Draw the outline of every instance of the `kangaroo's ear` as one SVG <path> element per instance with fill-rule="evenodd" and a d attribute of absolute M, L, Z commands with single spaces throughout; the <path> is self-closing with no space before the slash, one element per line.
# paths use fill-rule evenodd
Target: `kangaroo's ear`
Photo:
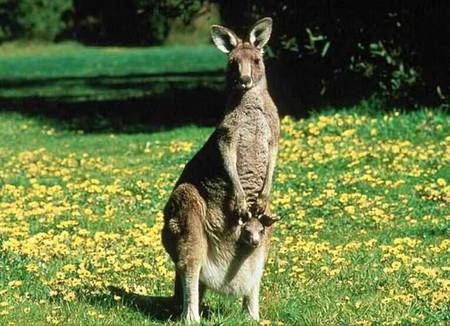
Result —
<path fill-rule="evenodd" d="M 279 216 L 275 215 L 271 215 L 271 216 L 264 214 L 259 217 L 259 221 L 266 227 L 268 227 L 272 225 L 274 223 L 282 219 Z"/>
<path fill-rule="evenodd" d="M 219 25 L 211 25 L 211 36 L 214 43 L 218 49 L 225 53 L 229 53 L 236 47 L 240 40 L 239 39 L 234 32 L 227 28 L 223 26 Z"/>
<path fill-rule="evenodd" d="M 251 44 L 259 49 L 261 49 L 266 45 L 270 38 L 272 30 L 272 19 L 269 17 L 265 17 L 255 23 L 255 24 L 251 30 L 249 36 L 249 40 Z"/>

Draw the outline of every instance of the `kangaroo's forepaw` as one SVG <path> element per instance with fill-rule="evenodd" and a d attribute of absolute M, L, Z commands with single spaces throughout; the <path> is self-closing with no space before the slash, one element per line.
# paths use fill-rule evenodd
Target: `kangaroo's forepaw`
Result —
<path fill-rule="evenodd" d="M 237 220 L 241 220 L 244 222 L 248 221 L 251 217 L 251 214 L 247 203 L 245 199 L 236 199 L 232 208 L 233 213 L 234 213 L 237 218 Z"/>
<path fill-rule="evenodd" d="M 262 195 L 260 195 L 256 200 L 255 205 L 256 215 L 258 215 L 265 214 L 268 208 L 269 203 L 269 199 L 268 196 Z"/>

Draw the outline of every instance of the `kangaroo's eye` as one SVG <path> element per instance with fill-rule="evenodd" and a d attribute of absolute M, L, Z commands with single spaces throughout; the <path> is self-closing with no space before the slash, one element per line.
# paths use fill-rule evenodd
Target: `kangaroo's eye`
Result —
<path fill-rule="evenodd" d="M 239 70 L 238 65 L 237 63 L 233 61 L 232 63 L 231 61 L 228 67 L 228 73 L 232 75 L 233 76 L 235 76 L 239 74 Z"/>
<path fill-rule="evenodd" d="M 260 59 L 259 58 L 255 58 L 257 59 L 254 59 L 254 62 L 257 66 L 260 62 Z"/>

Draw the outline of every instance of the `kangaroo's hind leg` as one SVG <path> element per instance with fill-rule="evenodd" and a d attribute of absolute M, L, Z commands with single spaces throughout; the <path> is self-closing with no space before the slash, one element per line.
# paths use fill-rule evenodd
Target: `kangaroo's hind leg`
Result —
<path fill-rule="evenodd" d="M 172 300 L 175 310 L 176 314 L 181 314 L 183 307 L 183 286 L 181 278 L 178 274 L 180 274 L 176 272 L 175 280 L 174 293 L 173 300 Z M 205 285 L 199 283 L 199 305 L 201 305 L 205 294 L 207 289 Z"/>
<path fill-rule="evenodd" d="M 171 256 L 175 263 L 176 267 L 175 302 L 182 300 L 183 304 L 182 318 L 188 321 L 200 322 L 199 310 L 200 296 L 200 288 L 199 278 L 201 269 L 207 250 L 207 242 L 204 234 L 203 223 L 206 214 L 205 203 L 195 187 L 189 184 L 181 184 L 173 191 L 168 205 L 164 213 L 172 215 L 165 220 L 168 232 L 171 230 L 178 234 L 173 238 L 175 242 Z"/>

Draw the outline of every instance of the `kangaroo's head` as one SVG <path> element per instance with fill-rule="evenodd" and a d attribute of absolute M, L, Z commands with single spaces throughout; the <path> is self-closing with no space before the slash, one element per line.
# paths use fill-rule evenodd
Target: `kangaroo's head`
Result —
<path fill-rule="evenodd" d="M 251 248 L 256 248 L 260 246 L 263 242 L 264 237 L 266 232 L 266 228 L 270 227 L 274 223 L 281 219 L 277 216 L 274 215 L 270 216 L 264 214 L 257 218 L 252 217 L 245 221 L 245 222 L 240 220 L 239 223 L 241 226 L 241 234 L 239 240 L 242 243 Z"/>
<path fill-rule="evenodd" d="M 247 39 L 243 40 L 238 37 L 233 31 L 223 26 L 215 25 L 211 26 L 211 33 L 212 39 L 218 49 L 229 55 L 227 74 L 227 82 L 229 86 L 243 90 L 247 90 L 265 81 L 265 69 L 263 61 L 263 48 L 267 43 L 270 37 L 272 29 L 272 18 L 266 17 L 256 22 L 256 23 L 250 31 Z"/>

